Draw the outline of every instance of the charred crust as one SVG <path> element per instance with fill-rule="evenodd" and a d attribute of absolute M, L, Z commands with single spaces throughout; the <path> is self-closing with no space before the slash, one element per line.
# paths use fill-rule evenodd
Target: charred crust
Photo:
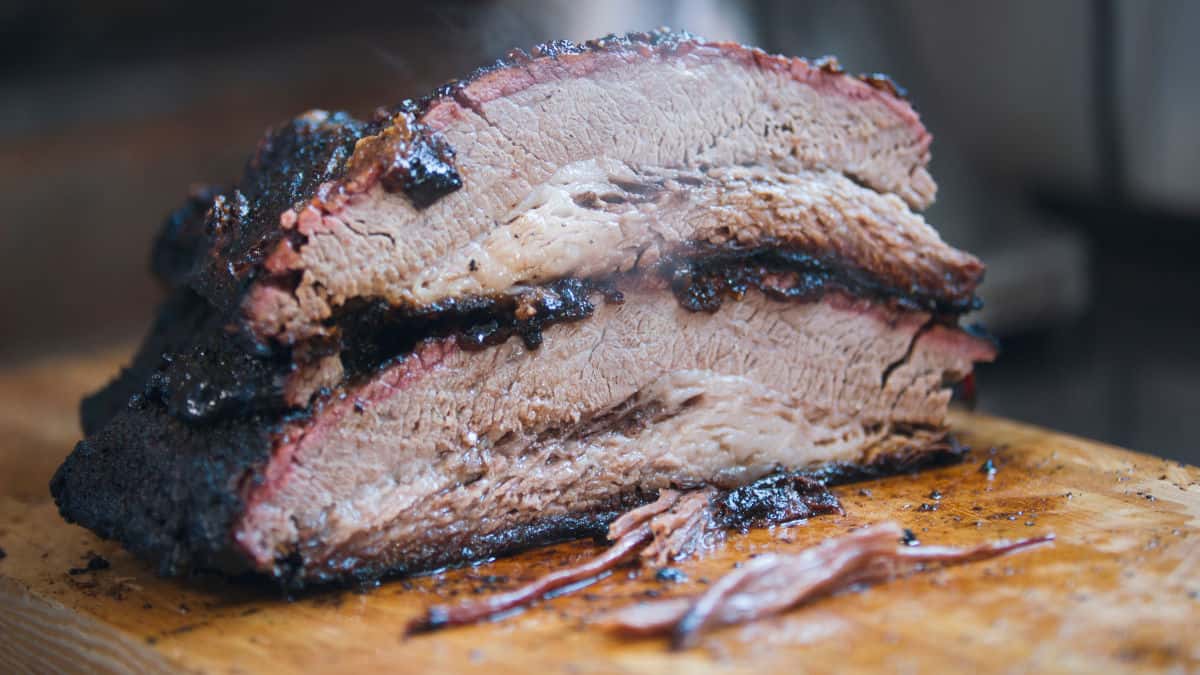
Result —
<path fill-rule="evenodd" d="M 128 406 L 133 397 L 138 397 L 137 405 L 143 403 L 146 386 L 152 375 L 163 365 L 164 355 L 183 355 L 190 351 L 193 344 L 215 327 L 212 308 L 203 298 L 186 288 L 179 288 L 172 293 L 159 309 L 154 322 L 130 366 L 123 369 L 106 387 L 82 400 L 80 410 L 84 434 L 91 435 L 97 433 L 111 419 Z"/>
<path fill-rule="evenodd" d="M 815 254 L 778 245 L 766 244 L 750 248 L 728 244 L 690 243 L 658 264 L 660 272 L 667 280 L 681 305 L 692 311 L 715 312 L 728 299 L 738 300 L 753 287 L 776 299 L 801 301 L 814 300 L 831 291 L 843 291 L 853 296 L 878 301 L 901 309 L 927 311 L 940 315 L 954 316 L 982 307 L 982 301 L 973 293 L 979 279 L 966 275 L 956 280 L 951 274 L 937 287 L 923 285 L 919 279 L 886 279 L 846 263 L 834 254 Z"/>
<path fill-rule="evenodd" d="M 725 527 L 744 530 L 754 527 L 764 527 L 808 518 L 819 515 L 844 513 L 839 501 L 826 483 L 803 473 L 776 473 L 748 485 L 725 492 L 716 501 L 718 521 Z"/>
<path fill-rule="evenodd" d="M 441 136 L 419 122 L 408 106 L 403 106 L 391 119 L 389 125 L 377 134 L 361 139 L 346 167 L 346 176 L 341 180 L 322 186 L 319 197 L 323 203 L 331 206 L 346 195 L 364 191 L 376 181 L 388 192 L 404 192 L 418 210 L 426 208 L 442 197 L 462 187 L 462 180 L 453 164 L 454 150 Z"/>
<path fill-rule="evenodd" d="M 231 314 L 248 285 L 257 275 L 266 256 L 285 234 L 278 221 L 284 211 L 311 198 L 319 186 L 341 176 L 358 140 L 378 131 L 378 125 L 359 121 L 346 114 L 315 111 L 297 118 L 267 133 L 248 162 L 241 180 L 225 192 L 202 194 L 198 198 L 210 197 L 203 219 L 202 250 L 197 250 L 197 229 L 193 214 L 200 208 L 199 200 L 190 200 L 181 212 L 188 226 L 176 228 L 189 235 L 188 272 L 170 276 L 175 285 L 187 284 L 224 313 Z M 171 234 L 173 217 L 168 221 L 160 240 L 165 254 L 180 238 Z M 175 270 L 166 257 L 155 256 L 155 267 Z"/>
<path fill-rule="evenodd" d="M 230 349 L 221 333 L 206 332 L 181 353 L 162 353 L 158 364 L 147 378 L 143 394 L 147 400 L 162 405 L 170 416 L 190 424 L 207 424 L 220 419 L 235 418 L 261 413 L 281 412 L 286 406 L 281 402 L 286 373 L 291 369 L 291 361 L 281 352 L 272 356 L 260 356 L 242 349 Z"/>
<path fill-rule="evenodd" d="M 170 215 L 163 224 L 152 246 L 151 263 L 152 272 L 167 287 L 173 289 L 185 285 L 192 276 L 207 247 L 206 226 L 206 217 L 216 198 L 224 192 L 223 188 L 212 186 L 198 186 L 192 188 L 184 204 Z"/>
<path fill-rule="evenodd" d="M 94 434 L 130 404 L 160 407 L 172 418 L 193 426 L 269 413 L 278 414 L 285 412 L 283 394 L 286 377 L 293 367 L 291 349 L 252 343 L 236 325 L 231 326 L 208 302 L 184 287 L 175 291 L 162 306 L 151 330 L 130 366 L 105 388 L 83 400 L 81 413 L 85 434 Z"/>
<path fill-rule="evenodd" d="M 79 443 L 55 474 L 49 487 L 62 516 L 69 522 L 78 523 L 106 538 L 116 539 L 134 553 L 156 563 L 159 574 L 174 575 L 189 570 L 212 568 L 234 573 L 250 568 L 246 560 L 237 552 L 231 538 L 235 519 L 243 510 L 241 483 L 262 480 L 257 472 L 266 463 L 272 444 L 272 422 L 260 416 L 225 421 L 199 429 L 170 416 L 162 407 L 143 402 L 122 409 L 101 430 Z"/>
<path fill-rule="evenodd" d="M 323 352 L 319 348 L 316 353 L 340 353 L 349 381 L 373 374 L 396 358 L 410 354 L 420 342 L 432 338 L 454 337 L 461 349 L 473 351 L 503 343 L 515 335 L 521 338 L 528 349 L 536 349 L 542 343 L 542 331 L 551 325 L 582 320 L 591 316 L 595 310 L 594 297 L 617 298 L 620 294 L 608 282 L 566 278 L 518 294 L 448 300 L 421 308 L 396 307 L 380 299 L 360 299 L 347 304 L 327 322 L 330 337 Z"/>

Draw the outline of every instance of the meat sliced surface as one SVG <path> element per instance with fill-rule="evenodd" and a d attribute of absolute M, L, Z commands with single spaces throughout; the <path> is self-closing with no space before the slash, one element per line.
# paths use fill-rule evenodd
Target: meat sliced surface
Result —
<path fill-rule="evenodd" d="M 307 564 L 331 571 L 367 559 L 392 567 L 445 552 L 447 541 L 477 549 L 463 530 L 482 520 L 500 532 L 523 525 L 530 517 L 561 518 L 613 509 L 621 496 L 678 485 L 739 485 L 780 468 L 872 461 L 873 456 L 912 452 L 939 437 L 948 394 L 941 380 L 965 373 L 980 352 L 971 338 L 924 327 L 923 315 L 881 316 L 870 306 L 836 307 L 836 300 L 776 306 L 757 292 L 710 315 L 687 311 L 666 292 L 629 291 L 621 305 L 603 305 L 590 320 L 550 327 L 539 350 L 531 351 L 515 340 L 483 351 L 467 352 L 448 341 L 433 343 L 286 434 L 297 438 L 280 452 L 290 461 L 287 478 L 253 490 L 236 536 L 265 566 L 288 541 L 317 543 L 305 556 Z"/>
<path fill-rule="evenodd" d="M 64 516 L 124 543 L 168 572 L 200 567 L 268 573 L 294 585 L 426 570 L 602 530 L 612 518 L 667 488 L 734 489 L 779 471 L 847 475 L 918 463 L 943 447 L 950 387 L 995 353 L 992 344 L 957 328 L 958 315 L 976 306 L 980 261 L 945 244 L 916 211 L 930 202 L 935 188 L 925 168 L 930 137 L 906 102 L 887 83 L 731 44 L 660 32 L 574 45 L 556 43 L 510 57 L 419 102 L 406 102 L 364 123 L 343 114 L 310 113 L 267 135 L 234 188 L 196 192 L 168 221 L 155 248 L 155 270 L 172 293 L 130 369 L 84 404 L 85 438 L 56 474 L 51 488 Z"/>
<path fill-rule="evenodd" d="M 293 227 L 309 240 L 298 248 L 288 239 L 268 262 L 268 268 L 279 275 L 304 275 L 297 288 L 261 283 L 252 288 L 243 308 L 257 332 L 295 342 L 329 330 L 325 322 L 348 297 L 380 297 L 395 306 L 428 306 L 452 298 L 497 294 L 520 284 L 540 284 L 566 276 L 601 277 L 651 266 L 666 256 L 690 256 L 689 244 L 737 250 L 765 247 L 798 250 L 833 267 L 864 272 L 877 287 L 931 308 L 958 310 L 970 308 L 982 267 L 975 259 L 950 247 L 896 195 L 873 192 L 837 170 L 803 170 L 790 159 L 779 166 L 757 162 L 687 170 L 630 164 L 635 161 L 592 158 L 565 165 L 536 184 L 518 189 L 519 203 L 488 212 L 444 213 L 453 203 L 473 197 L 466 187 L 429 209 L 417 213 L 407 199 L 377 191 L 377 198 L 349 204 L 336 215 L 317 216 L 315 206 L 306 207 Z M 541 165 L 524 159 L 513 168 Z M 721 136 L 731 132 L 724 128 L 711 132 Z"/>

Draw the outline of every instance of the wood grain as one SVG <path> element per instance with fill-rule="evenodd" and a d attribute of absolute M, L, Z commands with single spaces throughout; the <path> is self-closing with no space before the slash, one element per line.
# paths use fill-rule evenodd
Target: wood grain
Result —
<path fill-rule="evenodd" d="M 963 464 L 839 488 L 846 516 L 817 518 L 798 526 L 733 535 L 722 551 L 680 565 L 689 581 L 672 585 L 625 569 L 572 596 L 555 598 L 504 621 L 405 639 L 401 630 L 426 605 L 506 588 L 595 550 L 590 542 L 562 544 L 487 565 L 408 580 L 392 580 L 368 591 L 328 590 L 289 600 L 268 585 L 214 578 L 162 579 L 120 549 L 60 520 L 44 491 L 49 474 L 76 437 L 75 398 L 112 372 L 116 353 L 97 358 L 57 360 L 0 376 L 0 477 L 0 545 L 8 554 L 0 563 L 0 663 L 6 672 L 85 670 L 100 672 L 190 671 L 219 673 L 485 670 L 491 672 L 760 672 L 764 670 L 849 671 L 1200 671 L 1200 469 L 995 418 L 958 413 L 953 426 L 973 450 Z M 777 618 L 715 633 L 689 652 L 671 654 L 660 640 L 624 641 L 587 626 L 600 612 L 651 596 L 693 592 L 757 551 L 795 550 L 855 526 L 895 518 L 928 543 L 960 544 L 1054 532 L 1057 545 L 993 561 L 932 573 L 818 601 Z M 95 552 L 111 562 L 110 569 L 71 575 Z M 988 456 L 1000 467 L 992 479 L 977 469 Z"/>

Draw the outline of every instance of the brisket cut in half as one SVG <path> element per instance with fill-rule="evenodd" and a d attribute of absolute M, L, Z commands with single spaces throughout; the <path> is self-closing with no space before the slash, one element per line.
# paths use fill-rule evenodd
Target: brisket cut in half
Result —
<path fill-rule="evenodd" d="M 890 80 L 845 75 L 831 59 L 813 63 L 677 33 L 659 32 L 518 50 L 468 78 L 360 121 L 342 113 L 309 112 L 265 136 L 236 185 L 197 191 L 167 222 L 154 250 L 153 269 L 171 291 L 139 354 L 114 382 L 82 403 L 85 435 L 50 486 L 63 515 L 157 563 L 164 574 L 199 568 L 265 573 L 290 584 L 361 580 L 476 560 L 567 537 L 598 533 L 621 511 L 647 502 L 663 488 L 738 487 L 780 470 L 846 476 L 911 466 L 944 448 L 950 388 L 995 351 L 989 342 L 959 329 L 958 316 L 976 306 L 982 263 L 944 243 L 919 214 L 936 192 L 927 168 L 931 137 Z"/>

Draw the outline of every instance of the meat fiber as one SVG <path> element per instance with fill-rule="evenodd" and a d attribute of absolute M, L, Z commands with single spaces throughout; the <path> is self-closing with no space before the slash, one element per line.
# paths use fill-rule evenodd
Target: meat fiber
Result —
<path fill-rule="evenodd" d="M 692 647 L 701 633 L 716 627 L 749 622 L 779 613 L 814 599 L 864 584 L 880 583 L 921 571 L 984 560 L 1053 541 L 1053 535 L 1010 541 L 991 542 L 967 548 L 932 546 L 911 547 L 899 543 L 904 530 L 896 523 L 882 523 L 826 541 L 798 554 L 786 555 L 766 554 L 755 558 L 712 584 L 706 592 L 695 598 L 682 597 L 633 605 L 602 618 L 598 623 L 609 630 L 629 636 L 671 635 L 673 648 Z"/>
<path fill-rule="evenodd" d="M 711 549 L 723 541 L 726 529 L 791 523 L 815 515 L 843 512 L 837 499 L 822 483 L 797 474 L 777 474 L 723 493 L 709 486 L 683 494 L 671 489 L 663 489 L 655 501 L 622 514 L 609 527 L 607 536 L 612 545 L 601 554 L 582 563 L 552 572 L 516 589 L 483 599 L 452 606 L 436 605 L 408 624 L 407 633 L 419 633 L 488 620 L 529 605 L 568 586 L 580 587 L 580 583 L 595 579 L 636 556 L 644 567 L 663 567 L 672 562 L 683 560 L 704 549 Z"/>
<path fill-rule="evenodd" d="M 50 486 L 63 515 L 157 562 L 164 574 L 197 568 L 263 572 L 290 584 L 358 580 L 455 564 L 602 530 L 616 515 L 669 488 L 736 488 L 781 471 L 845 477 L 916 465 L 944 449 L 950 387 L 995 353 L 991 343 L 957 328 L 959 315 L 976 307 L 982 263 L 944 243 L 916 211 L 932 202 L 935 186 L 926 169 L 930 136 L 890 82 L 844 75 L 832 60 L 815 64 L 677 33 L 657 32 L 518 51 L 467 79 L 359 121 L 343 113 L 309 112 L 266 136 L 234 187 L 196 192 L 168 221 L 155 248 L 154 269 L 171 293 L 132 366 L 83 405 L 84 439 L 59 470 Z"/>

